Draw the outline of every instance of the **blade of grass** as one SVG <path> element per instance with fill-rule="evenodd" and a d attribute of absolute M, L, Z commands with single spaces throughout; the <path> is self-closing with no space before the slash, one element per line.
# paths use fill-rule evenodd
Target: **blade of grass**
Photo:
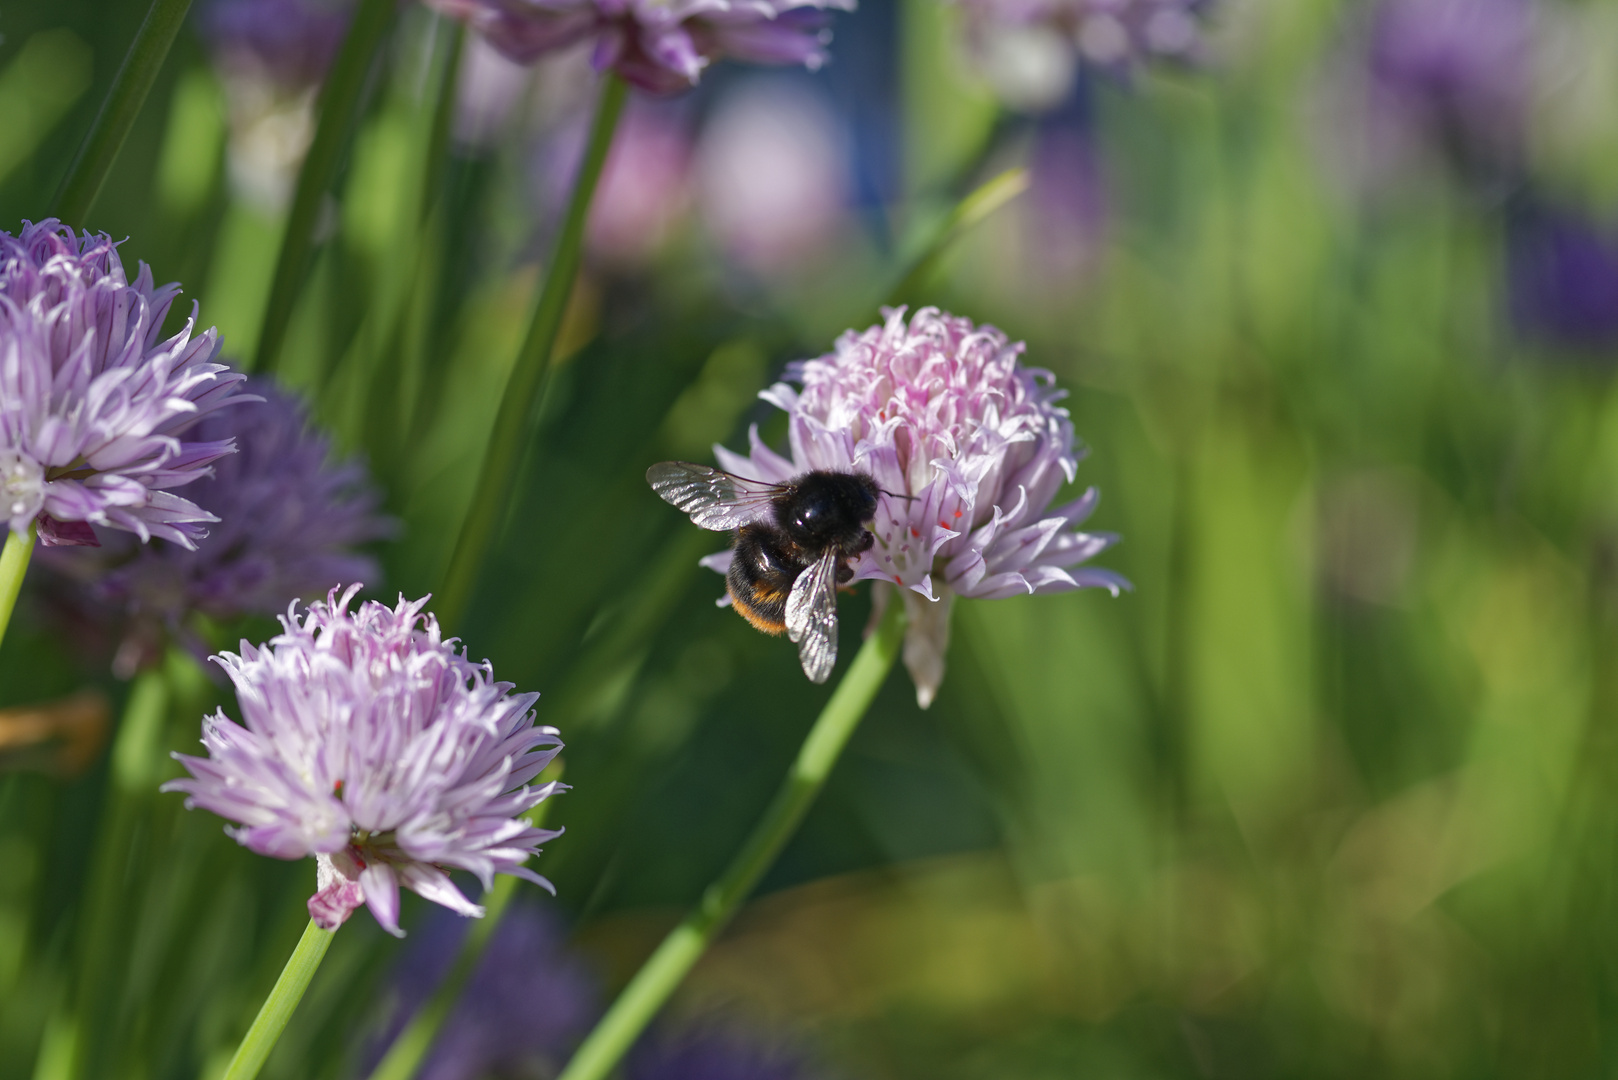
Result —
<path fill-rule="evenodd" d="M 605 75 L 594 120 L 541 294 L 526 338 L 511 372 L 478 473 L 475 490 L 434 607 L 445 627 L 456 628 L 475 587 L 482 559 L 502 517 L 532 417 L 542 399 L 549 380 L 553 349 L 582 259 L 583 239 L 589 211 L 627 94 L 627 85 L 616 74 Z"/>
<path fill-rule="evenodd" d="M 352 136 L 364 102 L 366 86 L 373 61 L 387 39 L 397 6 L 395 0 L 362 0 L 322 90 L 318 107 L 319 117 L 315 134 L 302 164 L 283 236 L 252 366 L 261 371 L 272 372 L 276 368 L 290 319 L 311 258 L 323 202 L 335 181 L 343 153 Z"/>
<path fill-rule="evenodd" d="M 81 229 L 157 77 L 191 5 L 191 0 L 153 0 L 111 85 L 99 111 L 53 199 L 51 215 L 73 227 Z"/>
<path fill-rule="evenodd" d="M 967 195 L 941 221 L 919 253 L 889 292 L 886 303 L 890 306 L 913 303 L 923 287 L 928 284 L 950 246 L 962 235 L 1025 191 L 1029 185 L 1029 175 L 1025 168 L 1017 167 L 998 174 Z"/>

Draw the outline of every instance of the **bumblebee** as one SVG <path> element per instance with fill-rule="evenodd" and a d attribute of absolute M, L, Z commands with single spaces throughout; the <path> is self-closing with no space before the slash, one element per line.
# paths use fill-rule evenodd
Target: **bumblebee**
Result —
<path fill-rule="evenodd" d="M 859 473 L 824 470 L 810 471 L 781 484 L 746 479 L 709 467 L 686 462 L 661 462 L 648 469 L 647 481 L 660 497 L 688 514 L 703 529 L 734 532 L 732 560 L 727 575 L 727 591 L 736 610 L 756 628 L 774 636 L 784 632 L 798 647 L 803 671 L 813 683 L 825 682 L 835 665 L 837 649 L 836 588 L 854 578 L 850 561 L 874 546 L 874 537 L 866 525 L 874 519 L 881 491 L 871 477 Z"/>

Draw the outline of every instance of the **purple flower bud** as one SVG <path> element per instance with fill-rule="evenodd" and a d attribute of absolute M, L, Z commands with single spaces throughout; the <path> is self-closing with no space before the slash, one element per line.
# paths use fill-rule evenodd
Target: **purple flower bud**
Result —
<path fill-rule="evenodd" d="M 427 0 L 430 5 L 469 24 L 505 55 L 526 64 L 544 55 L 586 41 L 593 42 L 595 70 L 612 70 L 630 83 L 653 94 L 675 94 L 696 85 L 705 66 L 722 57 L 766 65 L 802 65 L 814 71 L 826 61 L 829 36 L 827 8 L 853 10 L 853 0 L 542 0 Z"/>
<path fill-rule="evenodd" d="M 198 420 L 224 405 L 248 399 L 238 394 L 242 376 L 213 361 L 219 348 L 213 328 L 194 338 L 196 308 L 180 333 L 160 342 L 161 326 L 180 287 L 156 287 L 144 262 L 134 284 L 128 283 L 113 241 L 106 234 L 76 236 L 54 219 L 25 224 L 18 237 L 0 231 L 0 492 L 9 528 L 20 535 L 35 521 L 45 545 L 94 543 L 88 524 L 127 530 L 144 541 L 156 536 L 192 548 L 216 517 L 171 491 L 210 474 L 210 464 L 234 450 L 228 429 L 203 440 L 190 433 Z"/>
<path fill-rule="evenodd" d="M 841 336 L 832 354 L 788 366 L 788 377 L 802 384 L 801 391 L 780 382 L 760 395 L 789 413 L 790 459 L 773 452 L 752 429 L 750 457 L 715 446 L 721 468 L 744 477 L 780 483 L 811 469 L 865 471 L 887 494 L 880 500 L 873 528 L 876 543 L 853 564 L 856 580 L 870 578 L 899 587 L 910 618 L 904 656 L 924 708 L 930 703 L 943 676 L 949 617 L 954 596 L 986 599 L 1102 586 L 1116 594 L 1130 584 L 1111 570 L 1078 567 L 1116 541 L 1111 534 L 1078 531 L 1099 501 L 1094 487 L 1069 504 L 1050 507 L 1058 489 L 1075 478 L 1078 459 L 1071 422 L 1049 373 L 1021 366 L 1022 343 L 1011 343 L 1000 330 L 923 307 L 907 322 L 903 308 L 886 310 L 886 323 Z M 723 573 L 729 552 L 704 561 Z"/>
<path fill-rule="evenodd" d="M 348 610 L 359 586 L 310 605 L 300 622 L 294 605 L 282 619 L 283 632 L 266 644 L 215 657 L 235 685 L 244 723 L 233 722 L 221 711 L 203 721 L 204 758 L 175 754 L 192 777 L 168 782 L 162 790 L 186 792 L 188 808 L 202 807 L 239 824 L 230 834 L 255 852 L 285 859 L 317 856 L 317 890 L 307 906 L 317 925 L 333 930 L 363 903 L 386 930 L 398 936 L 400 885 L 467 917 L 484 914 L 451 883 L 447 870 L 468 870 L 488 889 L 496 872 L 550 885 L 522 863 L 561 832 L 536 828 L 523 816 L 564 785 L 528 786 L 563 747 L 556 729 L 534 725 L 535 694 L 511 694 L 512 684 L 494 682 L 489 664 L 474 664 L 441 637 L 435 617 L 422 614 L 426 600 L 400 601 L 392 610 L 374 600 Z"/>

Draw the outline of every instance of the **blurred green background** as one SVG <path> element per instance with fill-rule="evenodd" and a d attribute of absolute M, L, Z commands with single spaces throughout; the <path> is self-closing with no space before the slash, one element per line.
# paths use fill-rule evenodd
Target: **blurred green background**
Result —
<path fill-rule="evenodd" d="M 723 585 L 694 560 L 721 545 L 650 495 L 647 464 L 782 431 L 755 396 L 789 360 L 823 353 L 843 328 L 866 326 L 918 240 L 973 180 L 1028 163 L 1034 188 L 964 238 L 920 298 L 1027 340 L 1029 362 L 1055 371 L 1090 454 L 1078 476 L 1104 493 L 1094 524 L 1125 538 L 1101 560 L 1136 584 L 1121 600 L 1094 593 L 960 604 L 945 685 L 926 713 L 901 672 L 892 676 L 799 837 L 677 1002 L 677 1012 L 733 1011 L 812 1041 L 836 1075 L 877 1078 L 1618 1076 L 1618 397 L 1618 335 L 1534 333 L 1515 256 L 1532 207 L 1571 207 L 1597 232 L 1618 213 L 1618 3 L 1538 3 L 1519 143 L 1507 169 L 1467 171 L 1441 150 L 1385 166 L 1352 105 L 1372 7 L 1326 0 L 1231 0 L 1209 13 L 1209 57 L 1195 69 L 1084 77 L 1056 112 L 1031 119 L 1004 112 L 962 51 L 959 11 L 930 0 L 871 0 L 838 23 L 833 65 L 813 78 L 715 69 L 695 97 L 644 114 L 683 133 L 695 192 L 674 200 L 632 258 L 599 242 L 570 309 L 565 348 L 507 521 L 460 636 L 564 733 L 571 791 L 551 815 L 570 830 L 540 860 L 577 937 L 610 981 L 624 977 L 734 851 L 828 693 L 800 678 L 793 650 L 712 606 Z M 568 70 L 525 83 L 496 138 L 458 137 L 450 164 L 422 185 L 434 84 L 452 37 L 421 9 L 402 8 L 296 313 L 282 371 L 347 450 L 365 453 L 404 527 L 370 595 L 419 594 L 437 585 L 536 285 L 579 89 Z M 154 748 L 127 797 L 104 750 L 87 768 L 12 754 L 0 776 L 0 1078 L 48 1076 L 84 896 L 119 889 L 129 918 L 106 976 L 110 1076 L 191 1077 L 221 1068 L 303 926 L 312 867 L 254 857 L 154 785 L 175 770 Z M 232 351 L 251 347 L 274 263 L 282 205 L 243 179 L 241 94 L 190 31 L 183 34 L 89 221 L 196 301 Z M 40 217 L 142 14 L 142 4 L 23 0 L 0 9 L 0 228 Z M 822 109 L 847 180 L 817 249 L 738 257 L 700 189 L 707 134 L 759 95 L 791 93 Z M 374 987 L 403 949 L 362 916 L 345 928 L 266 1075 L 343 1078 L 380 1016 Z M 34 705 L 97 685 L 118 716 L 127 695 L 99 649 L 61 636 L 34 587 L 0 656 L 0 706 Z M 222 691 L 179 659 L 161 748 L 187 750 Z M 126 821 L 108 877 L 90 880 L 111 807 Z M 851 655 L 869 606 L 865 594 L 843 600 L 844 655 Z M 1041 163 L 1075 147 L 1066 172 Z"/>

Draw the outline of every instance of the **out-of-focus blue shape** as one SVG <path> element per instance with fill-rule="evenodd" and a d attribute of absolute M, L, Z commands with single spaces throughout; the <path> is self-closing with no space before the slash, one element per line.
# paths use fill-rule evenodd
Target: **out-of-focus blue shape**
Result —
<path fill-rule="evenodd" d="M 1568 210 L 1536 208 L 1519 213 L 1508 231 L 1508 280 L 1511 318 L 1520 334 L 1565 347 L 1588 350 L 1618 350 L 1618 230 Z"/>

